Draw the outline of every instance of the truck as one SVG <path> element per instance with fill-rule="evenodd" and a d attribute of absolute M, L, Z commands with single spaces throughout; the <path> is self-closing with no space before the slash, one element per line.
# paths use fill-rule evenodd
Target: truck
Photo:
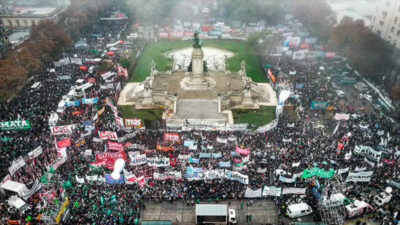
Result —
<path fill-rule="evenodd" d="M 228 213 L 228 208 L 226 204 L 198 204 L 196 205 L 195 214 L 195 223 L 198 224 L 226 224 L 231 223 L 236 222 L 236 216 L 234 212 L 230 211 Z M 229 222 L 228 220 L 229 217 Z"/>
<path fill-rule="evenodd" d="M 374 210 L 372 206 L 364 201 L 355 200 L 354 203 L 349 205 L 345 206 L 347 218 L 353 218 L 364 214 L 370 212 Z"/>

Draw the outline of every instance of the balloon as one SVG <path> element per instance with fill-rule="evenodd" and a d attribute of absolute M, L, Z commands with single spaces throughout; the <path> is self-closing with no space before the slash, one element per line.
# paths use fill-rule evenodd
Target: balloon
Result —
<path fill-rule="evenodd" d="M 111 174 L 111 177 L 115 180 L 119 180 L 121 175 L 120 174 L 123 169 L 124 169 L 125 165 L 125 161 L 121 158 L 120 158 L 116 160 L 114 164 L 114 170 Z"/>
<path fill-rule="evenodd" d="M 102 195 L 100 198 L 100 202 L 103 206 L 104 200 L 103 196 Z"/>

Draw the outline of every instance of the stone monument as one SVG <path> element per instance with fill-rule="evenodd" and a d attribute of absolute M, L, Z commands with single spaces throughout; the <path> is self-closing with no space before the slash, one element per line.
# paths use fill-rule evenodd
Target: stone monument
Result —
<path fill-rule="evenodd" d="M 198 32 L 196 32 L 193 39 L 193 46 L 190 63 L 187 70 L 175 70 L 164 72 L 160 72 L 156 70 L 156 64 L 153 60 L 150 66 L 150 75 L 142 82 L 132 83 L 128 83 L 120 95 L 118 105 L 135 105 L 135 109 L 140 109 L 159 108 L 163 106 L 164 112 L 163 117 L 168 125 L 196 126 L 194 124 L 219 124 L 223 126 L 227 124 L 234 124 L 232 110 L 240 108 L 247 109 L 258 109 L 262 106 L 277 106 L 277 101 L 276 94 L 269 83 L 255 83 L 246 73 L 246 64 L 243 60 L 240 65 L 240 70 L 236 72 L 232 72 L 223 70 L 205 70 L 205 66 L 204 59 L 205 53 L 200 41 Z M 211 51 L 216 51 L 219 49 L 215 48 Z M 220 64 L 225 65 L 225 61 Z"/>

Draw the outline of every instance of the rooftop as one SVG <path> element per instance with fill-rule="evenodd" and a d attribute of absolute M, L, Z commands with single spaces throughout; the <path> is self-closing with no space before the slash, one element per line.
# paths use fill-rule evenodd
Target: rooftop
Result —
<path fill-rule="evenodd" d="M 48 16 L 52 14 L 54 14 L 62 9 L 62 7 L 16 7 L 12 10 L 11 14 L 5 15 L 0 15 L 1 16 L 6 17 L 27 16 L 32 16 L 39 17 Z"/>

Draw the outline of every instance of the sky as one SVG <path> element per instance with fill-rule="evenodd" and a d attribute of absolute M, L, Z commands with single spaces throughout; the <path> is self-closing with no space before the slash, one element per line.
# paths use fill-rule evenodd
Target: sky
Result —
<path fill-rule="evenodd" d="M 370 25 L 370 21 L 375 11 L 376 7 L 375 3 L 378 2 L 375 0 L 327 0 L 328 3 L 331 7 L 333 11 L 337 14 L 338 22 L 345 16 L 349 16 L 354 18 L 355 19 L 360 19 L 364 20 L 365 24 L 368 26 Z"/>

